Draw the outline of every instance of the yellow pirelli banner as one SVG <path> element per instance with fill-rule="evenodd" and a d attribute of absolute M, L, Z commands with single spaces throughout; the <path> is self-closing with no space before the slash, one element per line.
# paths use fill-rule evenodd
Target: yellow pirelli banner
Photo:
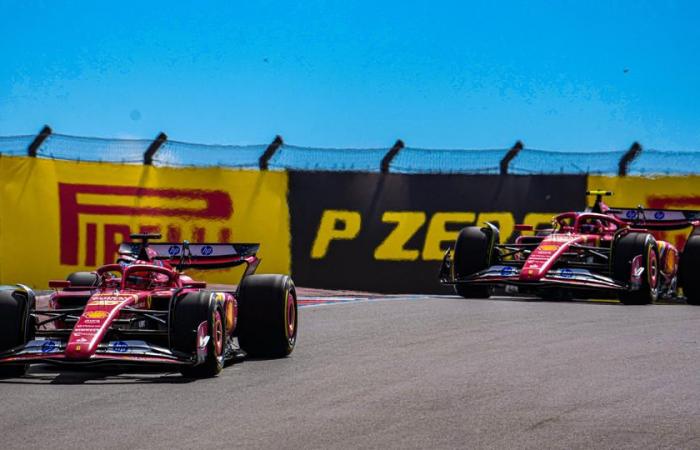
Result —
<path fill-rule="evenodd" d="M 604 200 L 611 206 L 622 206 L 635 207 L 640 205 L 647 208 L 664 209 L 679 209 L 700 210 L 700 176 L 685 176 L 641 177 L 637 176 L 623 177 L 589 176 L 588 181 L 588 189 L 596 189 L 609 190 L 614 192 L 613 196 Z M 691 229 L 689 226 L 686 230 L 655 233 L 658 238 L 666 240 L 682 248 Z"/>
<path fill-rule="evenodd" d="M 63 279 L 69 272 L 94 269 L 98 265 L 115 262 L 118 245 L 127 239 L 131 232 L 159 232 L 166 241 L 261 243 L 259 273 L 288 273 L 290 269 L 290 231 L 287 198 L 288 179 L 286 172 L 264 172 L 209 168 L 169 168 L 24 158 L 2 157 L 0 163 L 2 186 L 0 193 L 0 284 L 24 283 L 35 288 L 46 288 L 48 279 Z M 197 277 L 213 283 L 236 283 L 241 272 L 239 268 L 190 273 Z"/>

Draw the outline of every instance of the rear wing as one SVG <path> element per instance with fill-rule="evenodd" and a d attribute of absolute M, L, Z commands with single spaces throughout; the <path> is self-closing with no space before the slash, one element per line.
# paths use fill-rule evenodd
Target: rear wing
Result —
<path fill-rule="evenodd" d="M 640 207 L 636 208 L 610 208 L 607 213 L 630 225 L 644 228 L 652 230 L 677 230 L 692 226 L 696 227 L 700 226 L 700 211 L 686 210 L 660 209 L 646 209 Z"/>
<path fill-rule="evenodd" d="M 254 268 L 261 261 L 256 257 L 260 244 L 254 243 L 200 243 L 192 244 L 185 242 L 183 243 L 148 243 L 146 247 L 156 254 L 149 257 L 166 262 L 182 270 L 187 268 L 200 269 L 216 269 L 234 267 L 246 263 Z M 131 256 L 137 258 L 142 254 L 144 244 L 139 242 L 125 242 L 120 245 L 119 254 Z"/>

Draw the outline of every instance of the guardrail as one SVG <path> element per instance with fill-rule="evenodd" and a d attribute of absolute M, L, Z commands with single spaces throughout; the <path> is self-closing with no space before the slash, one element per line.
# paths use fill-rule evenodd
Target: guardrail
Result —
<path fill-rule="evenodd" d="M 625 176 L 629 173 L 642 174 L 690 174 L 700 172 L 700 152 L 670 152 L 650 149 L 643 152 L 642 145 L 635 141 L 626 151 L 582 152 L 560 152 L 525 148 L 523 141 L 517 141 L 510 149 L 460 150 L 412 148 L 399 139 L 388 149 L 313 148 L 288 145 L 278 134 L 269 145 L 213 145 L 188 143 L 169 140 L 168 136 L 162 131 L 154 140 L 90 138 L 57 134 L 46 124 L 36 136 L 0 136 L 0 154 L 74 160 L 172 166 L 218 166 L 266 170 L 355 171 L 359 172 L 404 173 L 436 173 L 545 174 L 559 173 L 574 174 L 604 174 Z"/>

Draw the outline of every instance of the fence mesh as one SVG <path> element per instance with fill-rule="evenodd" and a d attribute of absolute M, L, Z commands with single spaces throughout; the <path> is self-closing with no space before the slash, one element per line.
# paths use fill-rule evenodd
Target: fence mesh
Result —
<path fill-rule="evenodd" d="M 684 175 L 700 173 L 700 151 L 696 152 L 686 152 L 670 151 L 651 149 L 645 149 L 640 154 L 630 165 L 628 173 L 636 175 L 671 175 L 682 174 Z"/>
<path fill-rule="evenodd" d="M 150 144 L 152 140 L 144 139 L 114 139 L 72 136 L 57 134 L 52 134 L 42 143 L 37 152 L 37 156 L 56 159 L 71 160 L 105 162 L 128 163 L 139 163 L 143 161 L 143 154 Z"/>
<path fill-rule="evenodd" d="M 283 145 L 275 154 L 269 162 L 269 167 L 275 169 L 307 170 L 316 171 L 379 171 L 381 161 L 388 149 L 378 149 L 320 148 L 301 147 L 290 145 Z"/>
<path fill-rule="evenodd" d="M 0 154 L 14 156 L 22 156 L 26 155 L 29 146 L 36 136 L 28 135 L 23 136 L 0 136 Z"/>
<path fill-rule="evenodd" d="M 406 173 L 499 173 L 499 163 L 508 149 L 471 150 L 429 149 L 407 147 L 402 149 L 392 162 L 389 169 L 393 172 Z"/>
<path fill-rule="evenodd" d="M 280 147 L 268 163 L 268 167 L 275 170 L 348 171 L 378 172 L 389 148 L 313 148 L 285 144 Z M 390 171 L 400 173 L 499 173 L 500 162 L 510 149 L 458 150 L 405 147 L 399 152 L 390 164 Z M 508 172 L 515 174 L 601 174 L 614 175 L 618 173 L 620 160 L 626 151 L 612 151 L 566 152 L 524 148 L 510 163 Z M 146 139 L 110 139 L 51 134 L 41 145 L 36 153 L 38 157 L 72 160 L 139 164 L 143 162 L 144 153 L 153 141 Z M 259 161 L 268 145 L 210 145 L 166 140 L 152 159 L 157 166 L 176 166 L 225 167 L 254 169 L 259 167 Z M 683 175 L 700 173 L 700 151 L 671 151 L 645 148 L 628 167 L 628 173 L 636 175 Z M 0 136 L 0 155 L 24 156 L 35 135 L 21 136 Z"/>
<path fill-rule="evenodd" d="M 531 149 L 524 149 L 510 162 L 509 173 L 522 174 L 551 174 L 555 173 L 574 174 L 617 174 L 620 159 L 627 152 L 621 151 L 562 152 Z"/>
<path fill-rule="evenodd" d="M 154 164 L 165 166 L 202 166 L 206 167 L 215 166 L 238 168 L 257 168 L 260 157 L 266 149 L 266 145 L 250 145 L 246 146 L 226 145 L 212 145 L 196 144 L 174 141 L 166 141 L 154 157 Z"/>

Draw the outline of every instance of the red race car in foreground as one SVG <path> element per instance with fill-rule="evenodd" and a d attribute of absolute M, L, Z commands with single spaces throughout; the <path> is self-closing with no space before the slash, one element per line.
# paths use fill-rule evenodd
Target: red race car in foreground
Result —
<path fill-rule="evenodd" d="M 211 377 L 219 373 L 226 362 L 246 355 L 275 358 L 289 355 L 295 347 L 298 326 L 296 292 L 291 278 L 283 275 L 253 275 L 260 261 L 256 256 L 259 244 L 226 244 L 148 243 L 161 235 L 137 234 L 130 237 L 135 241 L 120 245 L 118 263 L 99 267 L 95 272 L 75 272 L 65 280 L 48 282 L 55 290 L 50 296 L 47 308 L 38 309 L 34 292 L 24 285 L 0 287 L 0 376 L 22 376 L 31 363 L 49 363 L 70 366 L 115 365 L 163 365 L 181 371 L 183 375 L 194 378 Z M 184 268 L 217 269 L 243 265 L 247 267 L 236 290 L 208 290 L 205 282 L 194 280 L 183 273 Z"/>
<path fill-rule="evenodd" d="M 602 200 L 603 195 L 612 195 L 612 192 L 594 191 L 586 193 L 597 197 L 594 206 L 585 212 L 570 212 L 554 216 L 552 229 L 537 230 L 534 236 L 520 236 L 511 244 L 500 244 L 498 227 L 488 223 L 482 228 L 475 226 L 462 228 L 453 248 L 447 250 L 440 271 L 440 280 L 443 284 L 452 285 L 457 293 L 466 298 L 485 298 L 490 296 L 494 287 L 504 287 L 506 293 L 535 294 L 545 298 L 603 298 L 617 297 L 623 304 L 649 304 L 660 298 L 677 297 L 679 285 L 689 304 L 700 305 L 700 211 L 629 208 L 610 208 Z M 651 231 L 684 229 L 692 226 L 692 231 L 681 253 L 671 243 L 656 240 Z M 515 230 L 534 231 L 530 226 L 518 225 Z"/>

